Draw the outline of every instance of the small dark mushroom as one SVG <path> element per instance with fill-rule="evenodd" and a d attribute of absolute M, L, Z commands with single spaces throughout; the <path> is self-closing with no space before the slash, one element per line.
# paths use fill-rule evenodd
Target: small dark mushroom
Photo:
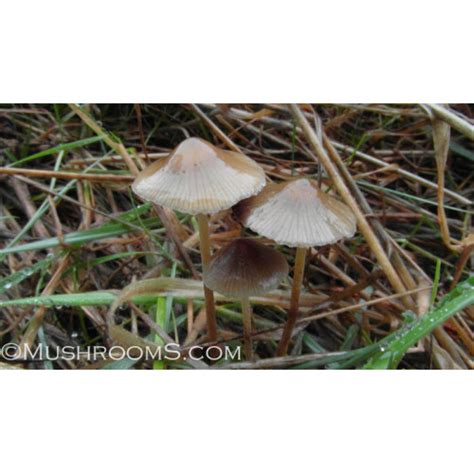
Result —
<path fill-rule="evenodd" d="M 279 252 L 255 241 L 250 239 L 236 239 L 231 243 L 219 250 L 212 259 L 204 275 L 204 282 L 206 286 L 223 295 L 241 299 L 244 333 L 244 348 L 246 357 L 249 361 L 253 358 L 252 340 L 251 336 L 252 330 L 252 314 L 249 297 L 265 294 L 278 287 L 283 278 L 288 275 L 288 265 L 283 255 Z"/>

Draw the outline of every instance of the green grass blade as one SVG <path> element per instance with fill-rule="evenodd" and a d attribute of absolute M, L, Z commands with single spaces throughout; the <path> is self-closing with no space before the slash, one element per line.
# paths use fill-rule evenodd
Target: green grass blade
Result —
<path fill-rule="evenodd" d="M 364 366 L 365 369 L 379 369 L 396 368 L 408 349 L 415 345 L 421 339 L 429 335 L 432 330 L 449 319 L 452 315 L 470 305 L 474 304 L 474 276 L 472 276 L 456 286 L 456 288 L 443 298 L 436 309 L 431 310 L 421 318 L 403 327 L 395 333 L 383 339 L 379 343 L 380 350 Z"/>
<path fill-rule="evenodd" d="M 464 147 L 455 141 L 451 139 L 449 146 L 450 150 L 459 155 L 472 161 L 474 161 L 474 152 Z"/>
<path fill-rule="evenodd" d="M 95 291 L 93 292 L 83 293 L 65 294 L 47 295 L 26 297 L 13 300 L 0 300 L 0 308 L 12 306 L 32 306 L 43 305 L 47 307 L 62 306 L 68 306 L 72 307 L 79 306 L 84 306 L 109 305 L 116 299 L 116 293 L 109 291 Z"/>
<path fill-rule="evenodd" d="M 131 220 L 129 226 L 128 223 L 107 223 L 96 228 L 87 230 L 74 232 L 64 235 L 64 244 L 69 245 L 78 245 L 89 242 L 108 238 L 142 229 L 133 224 Z M 29 251 L 34 251 L 57 247 L 63 244 L 57 237 L 37 241 L 6 248 L 0 250 L 0 256 L 8 254 Z M 148 229 L 153 229 L 162 225 L 158 218 L 148 218 L 141 221 Z M 165 232 L 160 229 L 156 232 Z"/>
<path fill-rule="evenodd" d="M 0 294 L 4 293 L 5 291 L 10 289 L 35 273 L 42 270 L 46 269 L 51 263 L 55 257 L 53 256 L 49 256 L 44 259 L 29 267 L 16 272 L 4 278 L 0 279 Z"/>
<path fill-rule="evenodd" d="M 47 307 L 53 307 L 57 306 L 66 307 L 91 306 L 99 306 L 103 305 L 110 306 L 116 299 L 119 291 L 107 291 L 96 291 L 84 293 L 60 294 L 34 296 L 10 300 L 0 300 L 0 308 L 14 306 L 34 306 L 43 305 Z M 131 301 L 136 304 L 150 304 L 156 302 L 157 295 L 139 295 L 131 298 Z M 187 296 L 179 297 L 173 296 L 178 302 L 187 302 Z"/>
<path fill-rule="evenodd" d="M 66 151 L 86 146 L 103 140 L 103 136 L 96 136 L 88 138 L 68 143 L 59 145 L 43 151 L 37 153 L 21 159 L 11 164 L 11 166 L 17 166 L 24 163 L 43 157 L 58 153 L 62 151 Z"/>
<path fill-rule="evenodd" d="M 357 181 L 362 187 L 366 187 L 370 189 L 374 189 L 380 192 L 402 197 L 408 200 L 428 205 L 437 206 L 437 202 L 410 194 L 393 189 L 377 185 L 361 180 Z M 444 208 L 462 213 L 473 214 L 473 211 L 467 209 L 463 209 L 445 204 Z"/>
<path fill-rule="evenodd" d="M 165 328 L 166 319 L 167 297 L 158 297 L 157 301 L 155 319 L 156 322 L 160 327 Z M 164 370 L 164 360 L 155 360 L 153 363 L 153 370 Z M 158 345 L 162 345 L 165 343 L 160 336 L 156 334 L 154 340 Z"/>
<path fill-rule="evenodd" d="M 3 260 L 6 254 L 11 253 L 8 249 L 14 248 L 15 244 L 23 238 L 23 237 L 44 214 L 46 213 L 50 206 L 49 202 L 45 200 L 26 224 L 21 230 L 4 248 L 0 250 L 0 262 Z M 60 196 L 68 192 L 74 186 L 74 182 L 71 181 L 58 193 Z"/>

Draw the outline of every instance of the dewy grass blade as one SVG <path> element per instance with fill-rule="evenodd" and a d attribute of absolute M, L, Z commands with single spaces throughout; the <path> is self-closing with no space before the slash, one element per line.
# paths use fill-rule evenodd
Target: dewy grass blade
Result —
<path fill-rule="evenodd" d="M 36 296 L 28 297 L 12 300 L 0 300 L 0 308 L 17 305 L 25 305 L 29 306 L 44 305 L 48 307 L 59 306 L 82 306 L 109 305 L 116 299 L 116 293 L 109 291 L 97 291 L 93 292 L 68 294 L 59 294 L 44 296 Z M 146 300 L 149 301 L 150 297 Z"/>
<path fill-rule="evenodd" d="M 51 263 L 55 258 L 55 256 L 50 255 L 30 267 L 20 270 L 4 278 L 0 279 L 0 294 L 10 289 L 14 286 L 20 283 L 27 278 L 31 276 L 37 272 L 48 268 Z"/>
<path fill-rule="evenodd" d="M 460 284 L 442 299 L 437 308 L 430 311 L 421 318 L 410 324 L 406 325 L 394 333 L 378 342 L 380 350 L 364 366 L 365 369 L 379 369 L 396 368 L 408 349 L 413 346 L 421 339 L 430 334 L 431 331 L 444 322 L 457 312 L 474 303 L 474 275 L 469 278 Z"/>
<path fill-rule="evenodd" d="M 85 293 L 58 294 L 46 296 L 34 296 L 10 300 L 0 300 L 0 307 L 23 305 L 32 306 L 36 305 L 55 306 L 110 305 L 114 303 L 113 311 L 125 302 L 131 301 L 137 304 L 146 303 L 155 303 L 158 296 L 172 296 L 176 301 L 187 303 L 189 298 L 196 299 L 195 304 L 199 309 L 200 304 L 199 300 L 204 299 L 202 282 L 191 279 L 159 277 L 154 279 L 139 281 L 127 286 L 124 290 L 104 290 Z M 289 307 L 289 292 L 275 290 L 267 294 L 251 298 L 254 304 L 282 306 Z M 240 320 L 240 313 L 221 308 L 219 309 L 225 317 L 236 322 Z M 312 305 L 314 301 L 311 296 L 304 294 L 305 304 Z M 216 301 L 233 301 L 233 299 L 217 294 Z M 257 327 L 263 320 L 258 318 L 256 322 Z M 267 324 L 260 327 L 268 329 Z"/>

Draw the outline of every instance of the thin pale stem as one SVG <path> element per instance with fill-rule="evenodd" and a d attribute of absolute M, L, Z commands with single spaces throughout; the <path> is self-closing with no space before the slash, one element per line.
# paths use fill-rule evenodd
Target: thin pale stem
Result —
<path fill-rule="evenodd" d="M 244 353 L 247 361 L 253 361 L 252 336 L 252 311 L 249 299 L 248 297 L 244 297 L 241 301 L 242 308 L 243 326 Z"/>
<path fill-rule="evenodd" d="M 187 335 L 188 337 L 191 333 L 193 328 L 194 321 L 193 306 L 193 301 L 192 299 L 188 299 L 187 308 Z"/>
<path fill-rule="evenodd" d="M 444 197 L 445 175 L 447 159 L 449 150 L 450 134 L 450 126 L 441 120 L 434 119 L 432 123 L 433 125 L 433 138 L 435 155 L 437 167 L 437 182 L 438 184 L 437 199 L 438 206 L 437 213 L 441 236 L 446 246 L 453 251 L 461 251 L 460 247 L 452 244 L 444 206 Z"/>
<path fill-rule="evenodd" d="M 293 330 L 295 326 L 298 315 L 299 303 L 300 296 L 303 279 L 307 249 L 298 247 L 296 251 L 292 290 L 291 294 L 290 307 L 288 318 L 283 330 L 283 334 L 278 346 L 276 354 L 278 356 L 283 356 L 287 353 Z"/>
<path fill-rule="evenodd" d="M 203 270 L 205 272 L 210 261 L 211 256 L 210 249 L 208 218 L 205 214 L 197 214 L 197 220 L 199 229 L 200 241 L 200 247 Z M 215 308 L 214 295 L 212 291 L 204 285 L 204 291 L 206 312 L 208 336 L 209 340 L 213 341 L 217 339 L 217 328 Z"/>

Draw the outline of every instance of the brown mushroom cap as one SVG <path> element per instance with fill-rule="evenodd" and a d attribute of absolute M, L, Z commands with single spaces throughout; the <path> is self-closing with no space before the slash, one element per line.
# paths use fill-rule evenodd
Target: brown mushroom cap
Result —
<path fill-rule="evenodd" d="M 352 237 L 356 231 L 356 219 L 350 208 L 338 200 L 321 191 L 314 180 L 304 178 L 277 184 L 268 184 L 260 194 L 240 202 L 234 209 L 236 217 L 246 226 L 255 232 L 279 243 L 292 247 L 304 247 L 319 246 L 333 243 L 344 238 Z"/>
<path fill-rule="evenodd" d="M 265 174 L 262 168 L 254 161 L 242 154 L 220 149 L 205 141 L 197 138 L 188 138 L 175 148 L 169 156 L 154 163 L 139 174 L 132 185 L 133 191 L 144 200 L 190 214 L 212 214 L 231 207 L 241 200 L 259 192 L 265 184 Z"/>
<path fill-rule="evenodd" d="M 220 249 L 213 257 L 203 277 L 204 282 L 207 287 L 224 295 L 237 298 L 262 295 L 276 288 L 284 277 L 288 275 L 288 265 L 283 255 L 279 252 L 255 241 L 250 239 L 236 239 L 228 245 Z"/>

